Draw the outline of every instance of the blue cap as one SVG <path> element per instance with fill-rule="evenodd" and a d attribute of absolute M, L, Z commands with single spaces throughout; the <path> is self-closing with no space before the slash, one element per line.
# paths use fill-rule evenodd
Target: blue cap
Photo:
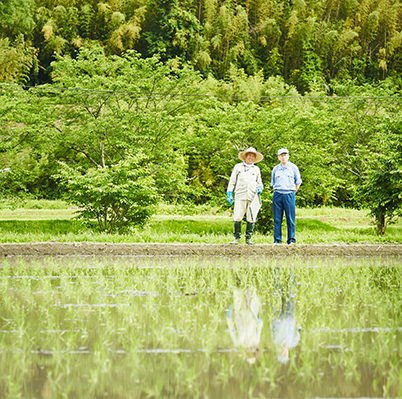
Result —
<path fill-rule="evenodd" d="M 289 152 L 287 148 L 282 148 L 278 150 L 278 156 L 284 153 L 290 154 L 289 153 Z"/>

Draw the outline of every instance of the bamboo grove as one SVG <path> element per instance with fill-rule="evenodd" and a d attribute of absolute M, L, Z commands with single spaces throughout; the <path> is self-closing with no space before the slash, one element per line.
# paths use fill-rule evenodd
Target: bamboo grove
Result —
<path fill-rule="evenodd" d="M 218 79 L 225 79 L 231 67 L 241 68 L 250 76 L 261 70 L 265 78 L 280 75 L 303 94 L 319 84 L 331 92 L 331 81 L 335 79 L 352 79 L 361 84 L 400 75 L 402 71 L 402 10 L 399 0 L 214 0 L 112 0 L 108 1 L 88 0 L 4 0 L 0 5 L 0 79 L 33 84 L 49 82 L 51 78 L 51 63 L 57 55 L 75 55 L 80 48 L 91 42 L 101 44 L 107 54 L 121 55 L 128 50 L 135 50 L 144 58 L 159 54 L 162 61 L 178 58 L 189 63 L 205 76 L 211 74 Z"/>

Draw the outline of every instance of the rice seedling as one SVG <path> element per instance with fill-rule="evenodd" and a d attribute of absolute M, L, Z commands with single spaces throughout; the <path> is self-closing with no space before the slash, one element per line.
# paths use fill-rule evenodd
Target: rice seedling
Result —
<path fill-rule="evenodd" d="M 402 338 L 400 291 L 402 276 L 399 258 L 275 258 L 253 257 L 244 258 L 154 257 L 62 257 L 22 258 L 2 258 L 0 265 L 0 373 L 0 397 L 92 397 L 101 396 L 133 398 L 150 397 L 348 397 L 354 395 L 362 397 L 397 397 L 402 394 L 400 353 Z M 243 334 L 240 310 L 256 313 L 260 331 L 257 347 L 240 346 L 233 339 L 232 328 L 239 334 Z M 294 321 L 293 340 L 286 353 L 277 343 L 275 327 L 282 316 Z M 234 328 L 228 321 L 228 308 L 233 314 Z M 243 307 L 249 298 L 256 305 Z M 246 301 L 237 308 L 236 298 Z"/>

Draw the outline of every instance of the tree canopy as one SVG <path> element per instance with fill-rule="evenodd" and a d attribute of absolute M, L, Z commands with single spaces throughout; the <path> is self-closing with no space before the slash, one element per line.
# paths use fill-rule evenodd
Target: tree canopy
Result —
<path fill-rule="evenodd" d="M 284 2 L 279 0 L 182 0 L 110 0 L 104 3 L 93 0 L 5 0 L 0 5 L 0 169 L 9 171 L 0 175 L 2 195 L 28 194 L 54 199 L 67 190 L 60 185 L 61 165 L 85 175 L 96 169 L 103 177 L 136 154 L 144 154 L 155 197 L 168 201 L 217 202 L 226 189 L 227 179 L 239 151 L 252 145 L 266 156 L 261 168 L 265 183 L 269 182 L 271 169 L 277 161 L 275 154 L 277 147 L 287 146 L 303 174 L 303 187 L 298 198 L 300 205 L 331 204 L 345 206 L 369 206 L 376 216 L 392 219 L 399 211 L 401 198 L 393 191 L 399 170 L 392 161 L 379 163 L 397 141 L 393 138 L 400 130 L 402 71 L 402 10 L 399 0 L 325 0 Z M 377 203 L 376 182 L 384 182 L 382 172 L 394 179 L 380 188 L 384 198 L 392 197 L 392 201 Z"/>
<path fill-rule="evenodd" d="M 243 70 L 232 67 L 225 82 L 211 77 L 203 79 L 195 69 L 177 60 L 162 62 L 159 56 L 143 59 L 134 50 L 121 55 L 107 55 L 102 47 L 95 45 L 82 48 L 74 59 L 70 55 L 58 56 L 51 66 L 53 83 L 25 90 L 17 86 L 2 86 L 0 106 L 1 136 L 0 169 L 12 169 L 12 174 L 2 174 L 3 190 L 27 192 L 47 198 L 58 197 L 62 190 L 55 177 L 60 174 L 60 161 L 83 174 L 94 168 L 112 168 L 137 153 L 146 155 L 146 167 L 159 197 L 171 202 L 182 201 L 219 203 L 226 189 L 229 174 L 237 160 L 238 152 L 252 145 L 265 155 L 264 162 L 260 165 L 265 185 L 269 186 L 270 172 L 277 162 L 276 149 L 285 146 L 290 149 L 291 159 L 299 165 L 303 178 L 303 187 L 298 196 L 299 204 L 307 206 L 325 204 L 348 206 L 363 206 L 367 198 L 359 197 L 359 188 L 379 166 L 379 161 L 390 148 L 391 140 L 400 129 L 401 102 L 392 80 L 388 79 L 376 85 L 336 84 L 331 98 L 318 91 L 301 96 L 294 86 L 289 85 L 280 77 L 265 78 L 261 72 L 248 76 Z M 20 184 L 7 186 L 11 177 Z"/>
<path fill-rule="evenodd" d="M 8 39 L 8 43 L 21 57 L 33 51 L 35 63 L 25 81 L 34 84 L 51 81 L 51 64 L 57 55 L 70 55 L 74 57 L 79 49 L 90 42 L 96 42 L 104 48 L 106 53 L 120 55 L 129 50 L 136 50 L 144 59 L 158 54 L 162 62 L 177 57 L 188 62 L 205 76 L 210 74 L 219 79 L 225 79 L 232 66 L 242 69 L 249 75 L 262 71 L 265 78 L 272 76 L 282 76 L 286 82 L 293 85 L 302 93 L 310 91 L 313 86 L 329 87 L 332 80 L 354 79 L 361 84 L 400 75 L 402 71 L 402 9 L 399 0 L 313 0 L 287 2 L 280 0 L 218 0 L 151 1 L 143 0 L 111 0 L 107 1 L 87 0 L 5 0 L 0 5 L 0 40 Z M 0 56 L 0 68 L 8 58 Z"/>

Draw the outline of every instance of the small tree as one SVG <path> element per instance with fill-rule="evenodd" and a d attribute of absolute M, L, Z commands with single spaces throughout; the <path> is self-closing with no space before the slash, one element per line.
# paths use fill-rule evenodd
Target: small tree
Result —
<path fill-rule="evenodd" d="M 143 154 L 136 157 L 131 156 L 115 165 L 109 167 L 92 169 L 83 174 L 71 168 L 64 164 L 60 176 L 62 183 L 67 189 L 66 199 L 70 203 L 79 207 L 78 218 L 82 220 L 91 227 L 96 221 L 98 229 L 109 233 L 114 231 L 123 232 L 130 226 L 143 226 L 152 214 L 153 207 L 157 201 L 157 196 L 153 181 L 146 166 L 143 165 L 145 160 Z"/>
<path fill-rule="evenodd" d="M 378 234 L 384 235 L 386 227 L 392 222 L 394 218 L 402 213 L 402 169 L 401 165 L 396 164 L 394 160 L 388 159 L 384 164 L 381 170 L 373 170 L 360 190 L 360 194 L 363 200 L 368 206 L 370 210 L 369 215 L 375 218 Z"/>
<path fill-rule="evenodd" d="M 379 136 L 378 141 L 382 147 L 381 158 L 377 158 L 377 163 L 376 168 L 372 166 L 359 192 L 362 202 L 367 204 L 370 210 L 370 215 L 375 218 L 378 234 L 384 235 L 386 227 L 391 223 L 395 217 L 402 215 L 402 126 L 401 122 L 391 123 L 383 137 Z"/>

